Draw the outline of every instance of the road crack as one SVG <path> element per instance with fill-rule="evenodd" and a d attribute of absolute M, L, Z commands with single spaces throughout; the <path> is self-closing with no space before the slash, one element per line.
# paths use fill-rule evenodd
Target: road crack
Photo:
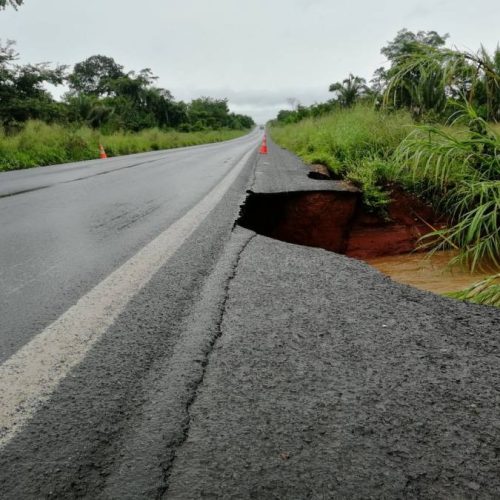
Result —
<path fill-rule="evenodd" d="M 234 261 L 225 283 L 222 295 L 222 299 L 219 309 L 219 315 L 214 327 L 215 333 L 210 340 L 202 358 L 194 361 L 199 363 L 201 367 L 199 378 L 192 382 L 192 392 L 185 404 L 185 411 L 186 417 L 183 423 L 178 439 L 171 443 L 171 450 L 169 460 L 163 464 L 163 485 L 159 490 L 157 498 L 162 499 L 168 495 L 169 485 L 169 481 L 174 468 L 179 451 L 188 439 L 191 425 L 191 408 L 197 399 L 204 382 L 212 354 L 217 344 L 223 333 L 222 328 L 229 298 L 231 285 L 237 274 L 242 255 L 250 243 L 257 235 L 255 233 L 250 235 L 235 255 Z"/>

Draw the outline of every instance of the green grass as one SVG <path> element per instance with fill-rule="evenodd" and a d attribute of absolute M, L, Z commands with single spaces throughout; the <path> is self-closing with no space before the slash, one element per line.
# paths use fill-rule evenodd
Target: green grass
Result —
<path fill-rule="evenodd" d="M 19 169 L 99 158 L 99 143 L 103 144 L 108 156 L 114 156 L 217 142 L 231 139 L 244 135 L 246 131 L 225 130 L 194 132 L 185 133 L 173 131 L 162 131 L 158 129 L 150 129 L 135 133 L 117 133 L 110 135 L 103 135 L 98 132 L 86 127 L 74 128 L 57 125 L 48 125 L 42 122 L 32 121 L 27 123 L 24 129 L 16 135 L 7 136 L 0 131 L 0 171 Z"/>
<path fill-rule="evenodd" d="M 454 298 L 479 304 L 497 306 L 495 307 L 500 307 L 500 274 L 495 274 L 463 291 L 450 293 L 446 295 Z"/>
<path fill-rule="evenodd" d="M 402 112 L 388 114 L 375 111 L 372 106 L 359 105 L 354 108 L 336 111 L 331 114 L 318 118 L 308 118 L 296 124 L 272 126 L 271 131 L 273 139 L 282 146 L 293 151 L 309 163 L 324 163 L 332 169 L 349 168 L 353 161 L 374 157 L 388 158 L 403 139 L 413 127 L 413 123 L 409 114 Z"/>
<path fill-rule="evenodd" d="M 473 109 L 465 109 L 452 125 L 415 125 L 407 113 L 383 113 L 366 106 L 361 105 L 351 109 L 336 111 L 327 116 L 286 125 L 271 125 L 271 135 L 278 144 L 294 152 L 307 163 L 323 163 L 340 178 L 350 180 L 362 189 L 365 207 L 381 211 L 390 200 L 386 190 L 387 183 L 396 183 L 431 202 L 436 210 L 448 216 L 450 227 L 431 233 L 420 242 L 432 251 L 453 247 L 459 251 L 450 264 L 472 269 L 490 269 L 496 273 L 500 268 L 500 124 L 489 124 L 477 117 Z M 456 296 L 480 303 L 498 305 L 499 282 L 496 276 Z"/>
<path fill-rule="evenodd" d="M 382 185 L 391 178 L 392 170 L 391 157 L 401 142 L 415 127 L 409 114 L 405 112 L 385 113 L 374 110 L 372 106 L 359 105 L 351 109 L 339 110 L 323 117 L 307 119 L 295 124 L 283 125 L 275 125 L 271 127 L 271 135 L 274 141 L 295 153 L 309 164 L 320 163 L 326 165 L 336 176 L 350 180 L 362 189 L 365 206 L 374 209 L 380 209 L 388 203 L 389 199 Z"/>

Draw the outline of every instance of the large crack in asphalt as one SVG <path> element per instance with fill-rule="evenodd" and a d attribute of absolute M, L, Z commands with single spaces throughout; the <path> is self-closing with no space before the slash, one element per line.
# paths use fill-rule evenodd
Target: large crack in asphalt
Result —
<path fill-rule="evenodd" d="M 186 416 L 182 425 L 182 430 L 174 442 L 169 443 L 168 448 L 168 459 L 162 463 L 163 477 L 163 485 L 158 492 L 157 498 L 165 498 L 168 494 L 169 484 L 169 480 L 177 458 L 178 452 L 188 438 L 192 420 L 191 412 L 191 408 L 198 396 L 200 390 L 203 385 L 212 354 L 218 341 L 222 335 L 222 325 L 227 308 L 227 303 L 229 298 L 231 283 L 235 279 L 241 259 L 242 255 L 250 243 L 257 234 L 253 233 L 249 235 L 242 235 L 246 239 L 233 258 L 233 264 L 229 274 L 225 282 L 223 296 L 219 309 L 219 313 L 215 328 L 215 334 L 212 335 L 206 348 L 202 354 L 202 358 L 197 360 L 201 368 L 198 378 L 191 383 L 191 396 L 186 400 L 184 410 Z"/>
<path fill-rule="evenodd" d="M 206 276 L 204 283 L 179 327 L 180 335 L 169 357 L 161 356 L 149 369 L 137 390 L 141 395 L 141 410 L 118 438 L 113 453 L 113 463 L 99 491 L 99 498 L 163 498 L 168 492 L 170 475 L 176 462 L 177 452 L 183 445 L 188 437 L 191 426 L 190 410 L 198 395 L 198 389 L 202 386 L 212 353 L 222 333 L 221 327 L 225 314 L 231 283 L 236 276 L 241 256 L 255 234 L 240 228 L 235 228 L 221 255 Z"/>
<path fill-rule="evenodd" d="M 379 498 L 469 496 L 480 490 L 487 497 L 498 488 L 498 476 L 486 465 L 497 448 L 495 410 L 490 384 L 496 372 L 495 355 L 498 351 L 495 325 L 496 311 L 456 302 L 393 283 L 363 263 L 306 246 L 314 246 L 307 226 L 326 214 L 322 209 L 302 219 L 300 208 L 318 192 L 269 192 L 250 192 L 236 224 L 255 232 L 251 249 L 240 254 L 227 286 L 216 337 L 207 356 L 203 375 L 186 409 L 188 416 L 186 431 L 169 469 L 167 493 L 172 498 L 292 498 L 375 497 Z M 331 196 L 318 196 L 325 202 Z"/>
<path fill-rule="evenodd" d="M 496 382 L 498 375 L 497 310 L 452 301 L 394 283 L 363 263 L 331 252 L 274 241 L 258 235 L 242 255 L 235 277 L 231 282 L 222 334 L 212 353 L 205 377 L 189 410 L 192 419 L 187 442 L 177 451 L 175 466 L 169 480 L 168 498 L 463 498 L 493 498 L 498 489 L 497 460 L 492 458 L 498 449 Z"/>
<path fill-rule="evenodd" d="M 185 430 L 189 424 L 187 407 L 202 379 L 211 345 L 217 334 L 228 279 L 233 275 L 237 257 L 251 235 L 240 228 L 232 229 L 249 177 L 249 169 L 242 172 L 232 188 L 190 239 L 135 297 L 92 352 L 61 384 L 59 388 L 19 435 L 2 451 L 0 483 L 1 498 L 71 498 L 77 496 L 96 498 L 157 498 L 164 488 L 164 473 L 175 456 L 175 449 L 183 443 Z"/>

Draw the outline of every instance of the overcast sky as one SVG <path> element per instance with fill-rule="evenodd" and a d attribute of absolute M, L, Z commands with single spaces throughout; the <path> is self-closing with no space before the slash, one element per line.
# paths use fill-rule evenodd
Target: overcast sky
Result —
<path fill-rule="evenodd" d="M 2 39 L 16 39 L 22 62 L 52 62 L 71 65 L 95 54 L 111 56 L 129 71 L 150 67 L 159 78 L 158 84 L 172 91 L 176 98 L 186 100 L 204 95 L 228 97 L 232 111 L 249 114 L 260 122 L 274 117 L 279 109 L 288 107 L 287 98 L 294 97 L 304 104 L 323 101 L 331 97 L 327 91 L 329 84 L 342 79 L 350 72 L 370 79 L 374 70 L 385 62 L 379 50 L 403 28 L 450 33 L 450 45 L 476 50 L 482 42 L 491 51 L 500 40 L 500 0 L 359 0 L 355 1 L 311 0 L 25 0 L 25 5 L 16 12 L 11 9 L 0 12 L 0 32 Z"/>

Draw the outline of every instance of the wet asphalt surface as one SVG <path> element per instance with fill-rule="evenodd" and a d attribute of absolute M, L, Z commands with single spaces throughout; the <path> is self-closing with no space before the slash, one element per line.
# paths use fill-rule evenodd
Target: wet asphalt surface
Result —
<path fill-rule="evenodd" d="M 293 176 L 283 175 L 287 169 L 307 173 L 293 156 L 271 145 L 269 157 L 254 157 L 218 206 L 175 255 L 135 297 L 126 310 L 29 423 L 0 453 L 0 490 L 2 498 L 292 498 L 497 498 L 500 494 L 500 312 L 496 309 L 460 303 L 395 283 L 366 264 L 325 251 L 278 242 L 233 225 L 247 188 L 257 193 L 267 171 L 273 187 L 279 178 L 285 192 L 295 190 Z M 127 229 L 130 253 L 156 232 L 148 225 L 160 208 Z M 148 175 L 148 170 L 124 169 L 137 174 L 122 185 L 137 184 L 137 193 L 157 189 L 160 168 Z M 53 294 L 40 310 L 63 310 L 72 299 Z M 3 326 L 12 338 L 4 344 L 13 351 L 25 341 Z M 69 218 L 74 197 L 67 196 L 65 207 Z M 74 292 L 74 297 L 91 285 L 82 283 Z M 31 196 L 62 188 L 56 187 L 32 192 Z M 59 191 L 53 191 L 49 203 L 57 203 Z M 46 322 L 33 313 L 38 329 Z M 185 182 L 199 183 L 192 171 Z M 93 275 L 94 282 L 107 273 L 105 269 Z M 2 199 L 21 200 L 27 194 Z M 121 253 L 109 261 L 119 264 Z M 35 230 L 35 226 L 21 226 L 24 231 Z M 117 178 L 107 188 L 121 185 Z M 228 152 L 220 145 L 222 158 Z"/>
<path fill-rule="evenodd" d="M 241 255 L 237 272 L 231 283 L 220 339 L 210 357 L 207 372 L 190 411 L 191 424 L 186 443 L 179 449 L 170 482 L 169 498 L 267 498 L 271 499 L 354 498 L 498 498 L 500 491 L 500 409 L 499 311 L 458 303 L 394 283 L 363 263 L 319 249 L 300 247 L 258 236 L 252 239 Z"/>
<path fill-rule="evenodd" d="M 19 171 L 0 173 L 0 362 L 4 361 L 46 326 L 56 319 L 84 294 L 186 212 L 217 184 L 257 139 L 253 136 L 225 143 L 121 157 Z"/>

